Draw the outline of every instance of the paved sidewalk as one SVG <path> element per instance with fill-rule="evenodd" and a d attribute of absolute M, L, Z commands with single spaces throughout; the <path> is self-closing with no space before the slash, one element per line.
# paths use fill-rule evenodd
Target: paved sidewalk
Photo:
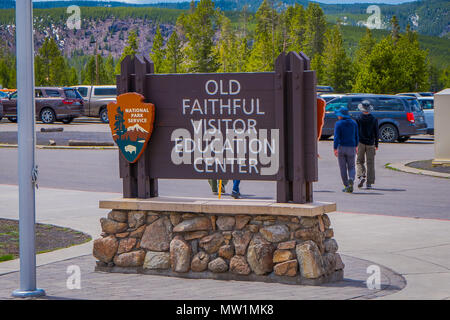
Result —
<path fill-rule="evenodd" d="M 112 298 L 131 299 L 179 299 L 187 288 L 193 288 L 191 299 L 223 299 L 227 298 L 244 299 L 347 299 L 364 298 L 403 299 L 444 299 L 450 297 L 450 221 L 444 220 L 420 219 L 336 212 L 330 215 L 339 249 L 346 265 L 344 281 L 336 284 L 317 287 L 230 281 L 180 279 L 158 276 L 93 273 L 95 262 L 91 255 L 92 249 L 92 242 L 79 246 L 38 255 L 38 284 L 52 297 L 89 299 Z M 53 224 L 68 227 L 88 233 L 95 239 L 101 233 L 99 218 L 105 216 L 108 210 L 98 209 L 98 201 L 118 197 L 118 194 L 89 192 L 40 188 L 37 193 L 37 222 Z M 8 298 L 11 291 L 18 287 L 18 260 L 0 263 L 0 298 Z M 18 201 L 17 186 L 0 185 L 0 217 L 18 219 Z M 370 276 L 366 272 L 368 265 L 379 264 L 382 271 L 382 291 L 372 291 L 367 289 L 364 282 Z M 78 264 L 82 270 L 82 290 L 67 290 L 66 285 L 67 276 L 66 271 L 67 265 Z M 407 281 L 405 289 L 399 291 L 404 285 L 403 280 L 396 272 L 403 276 Z"/>

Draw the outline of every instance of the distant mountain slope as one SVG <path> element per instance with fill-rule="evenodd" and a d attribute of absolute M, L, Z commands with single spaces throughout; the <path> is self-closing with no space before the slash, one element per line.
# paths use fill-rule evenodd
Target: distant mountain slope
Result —
<path fill-rule="evenodd" d="M 177 17 L 184 11 L 152 7 L 114 7 L 104 8 L 98 7 L 82 8 L 82 30 L 75 31 L 67 29 L 66 22 L 68 16 L 65 7 L 49 9 L 35 9 L 35 42 L 36 50 L 41 47 L 44 38 L 50 36 L 56 39 L 60 48 L 63 52 L 77 68 L 87 61 L 76 58 L 85 59 L 85 55 L 92 54 L 96 51 L 106 57 L 110 54 L 115 58 L 120 57 L 125 43 L 128 31 L 134 29 L 138 30 L 139 44 L 139 51 L 146 55 L 150 54 L 157 25 L 161 26 L 163 36 L 167 39 L 173 30 Z M 429 50 L 429 56 L 432 63 L 441 68 L 450 66 L 450 39 L 420 35 L 419 39 L 422 48 Z M 7 10 L 0 10 L 0 37 L 3 41 L 0 45 L 0 50 L 6 48 L 13 53 L 15 49 L 14 9 Z M 344 40 L 349 53 L 353 55 L 360 39 L 365 34 L 365 28 L 349 25 L 342 27 Z M 380 38 L 387 34 L 388 30 L 374 30 L 374 36 Z M 238 13 L 227 12 L 234 22 L 238 23 Z M 329 19 L 336 18 L 336 15 L 328 15 Z M 88 1 L 97 3 L 99 1 Z M 0 0 L 1 4 L 5 0 Z"/>
<path fill-rule="evenodd" d="M 404 29 L 408 23 L 421 34 L 445 37 L 449 37 L 450 31 L 450 1 L 446 0 L 422 0 L 395 5 L 383 4 L 377 5 L 381 8 L 382 21 L 385 26 L 389 26 L 389 22 L 393 15 L 397 16 L 401 28 Z M 180 2 L 168 2 L 153 4 L 143 4 L 141 5 L 115 1 L 77 0 L 75 1 L 56 1 L 34 2 L 34 8 L 48 8 L 67 7 L 69 4 L 74 5 L 90 7 L 154 7 L 187 10 L 190 5 L 190 1 Z M 350 25 L 356 25 L 361 21 L 365 21 L 371 15 L 366 12 L 369 4 L 365 3 L 345 4 L 328 4 L 320 3 L 330 22 L 334 22 L 338 19 L 343 20 Z M 256 12 L 263 0 L 220 0 L 215 2 L 216 6 L 225 11 L 241 10 L 246 4 L 251 12 Z M 297 3 L 307 6 L 309 1 L 305 0 L 281 0 L 274 3 L 281 3 L 280 9 L 292 4 Z M 10 8 L 14 8 L 14 1 L 8 0 L 0 0 L 0 9 Z"/>

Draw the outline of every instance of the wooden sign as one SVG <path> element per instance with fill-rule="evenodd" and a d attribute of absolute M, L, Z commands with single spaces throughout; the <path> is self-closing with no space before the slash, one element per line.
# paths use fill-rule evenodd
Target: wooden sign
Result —
<path fill-rule="evenodd" d="M 143 95 L 136 93 L 127 93 L 118 96 L 117 103 L 113 102 L 109 103 L 107 107 L 109 122 L 113 138 L 126 160 L 131 163 L 135 163 L 144 152 L 153 131 L 153 127 L 155 116 L 155 106 L 150 103 L 145 103 Z"/>
<path fill-rule="evenodd" d="M 120 176 L 123 180 L 123 193 L 125 198 L 146 198 L 158 196 L 158 179 L 212 179 L 277 181 L 277 202 L 307 203 L 313 201 L 312 183 L 318 180 L 317 137 L 321 124 L 317 112 L 316 75 L 310 68 L 310 60 L 302 53 L 281 53 L 276 60 L 274 72 L 247 73 L 155 74 L 153 64 L 146 57 L 128 56 L 121 62 L 121 74 L 117 76 L 118 93 L 126 95 L 133 91 L 141 95 L 139 103 L 144 104 L 142 97 L 158 106 L 154 122 L 155 128 L 147 149 L 137 163 L 129 163 L 134 150 L 133 145 L 125 149 L 129 144 L 116 140 L 124 156 L 119 157 Z M 114 123 L 116 115 L 111 113 L 110 122 L 112 130 L 116 128 Z M 120 97 L 117 106 L 111 105 L 113 110 L 124 106 Z"/>

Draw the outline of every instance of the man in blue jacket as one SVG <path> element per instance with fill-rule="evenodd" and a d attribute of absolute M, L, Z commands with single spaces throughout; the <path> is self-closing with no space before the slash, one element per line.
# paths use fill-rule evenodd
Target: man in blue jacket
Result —
<path fill-rule="evenodd" d="M 334 138 L 334 153 L 338 160 L 342 181 L 345 187 L 342 192 L 353 193 L 353 184 L 355 180 L 356 171 L 355 170 L 355 157 L 357 152 L 359 139 L 358 132 L 358 126 L 356 122 L 352 120 L 346 107 L 342 107 L 335 112 L 339 120 L 335 123 Z"/>

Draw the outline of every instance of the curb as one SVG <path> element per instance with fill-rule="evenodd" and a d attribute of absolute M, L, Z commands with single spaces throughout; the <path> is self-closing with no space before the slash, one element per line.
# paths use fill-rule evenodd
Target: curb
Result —
<path fill-rule="evenodd" d="M 393 170 L 398 171 L 414 174 L 429 176 L 440 178 L 443 178 L 450 179 L 450 174 L 431 171 L 430 170 L 418 169 L 407 166 L 409 164 L 418 160 L 407 160 L 409 161 L 405 161 L 394 163 L 389 163 L 385 164 L 385 168 Z"/>
<path fill-rule="evenodd" d="M 85 150 L 93 149 L 96 150 L 116 150 L 119 148 L 116 146 L 53 146 L 37 145 L 36 148 L 39 149 L 65 149 L 74 150 L 78 149 Z M 16 148 L 19 146 L 16 144 L 0 144 L 0 148 Z"/>

